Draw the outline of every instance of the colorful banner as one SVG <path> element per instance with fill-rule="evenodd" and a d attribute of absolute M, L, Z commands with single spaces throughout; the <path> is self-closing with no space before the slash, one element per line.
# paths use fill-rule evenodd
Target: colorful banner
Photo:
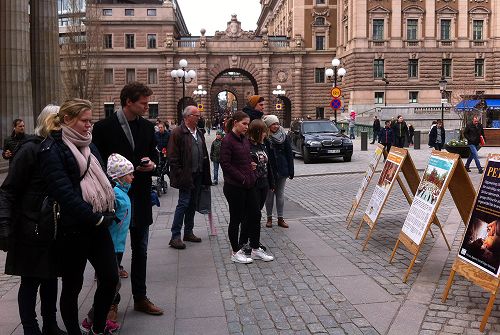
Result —
<path fill-rule="evenodd" d="M 454 160 L 432 155 L 429 160 L 428 164 L 418 188 L 403 226 L 402 231 L 414 242 L 418 245 L 420 245 L 427 226 L 431 222 L 433 214 L 440 198 L 442 197 L 444 188 L 447 182 L 454 164 Z"/>
<path fill-rule="evenodd" d="M 379 145 L 378 145 L 372 156 L 367 170 L 361 184 L 360 188 L 359 188 L 355 198 L 356 199 L 356 203 L 359 203 L 375 171 L 377 165 L 383 152 L 383 146 Z"/>
<path fill-rule="evenodd" d="M 385 202 L 387 197 L 396 177 L 399 172 L 401 165 L 405 157 L 390 151 L 381 174 L 365 212 L 372 222 L 375 222 L 379 215 L 382 207 Z"/>
<path fill-rule="evenodd" d="M 459 253 L 460 258 L 497 277 L 499 276 L 500 254 L 500 155 L 490 156 L 486 166 L 483 178 L 473 209 Z"/>

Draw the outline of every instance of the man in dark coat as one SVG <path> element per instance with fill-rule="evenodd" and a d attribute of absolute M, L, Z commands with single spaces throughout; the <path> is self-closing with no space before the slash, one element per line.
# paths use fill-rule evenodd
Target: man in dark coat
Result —
<path fill-rule="evenodd" d="M 376 115 L 374 116 L 373 127 L 373 139 L 371 143 L 372 144 L 374 144 L 377 138 L 378 134 L 379 133 L 381 128 L 380 121 Z"/>
<path fill-rule="evenodd" d="M 25 133 L 25 122 L 21 119 L 15 119 L 13 122 L 13 128 L 12 133 L 9 137 L 4 140 L 4 145 L 2 153 L 2 157 L 10 162 L 23 142 L 29 138 Z"/>
<path fill-rule="evenodd" d="M 182 226 L 184 223 L 184 233 L 183 240 L 191 242 L 201 242 L 201 238 L 197 237 L 193 232 L 194 224 L 195 207 L 202 185 L 211 186 L 211 181 L 208 151 L 206 145 L 204 136 L 197 127 L 197 122 L 201 115 L 196 106 L 187 106 L 182 113 L 184 119 L 183 123 L 172 131 L 168 146 L 170 169 L 170 181 L 173 188 L 179 189 L 179 194 L 178 203 L 175 212 L 171 229 L 172 235 L 169 245 L 173 248 L 178 249 L 184 249 L 186 246 L 181 239 L 181 232 Z"/>
<path fill-rule="evenodd" d="M 484 141 L 485 139 L 484 131 L 482 126 L 479 122 L 478 116 L 474 116 L 472 123 L 467 125 L 464 131 L 464 136 L 467 140 L 470 151 L 470 154 L 466 162 L 465 167 L 468 172 L 470 172 L 470 163 L 474 160 L 479 173 L 483 172 L 480 161 L 478 157 L 478 149 L 480 145 L 482 135 Z"/>
<path fill-rule="evenodd" d="M 258 95 L 253 95 L 248 98 L 247 105 L 243 108 L 243 112 L 244 112 L 249 115 L 251 122 L 255 119 L 261 119 L 264 114 L 263 112 L 264 108 L 264 98 Z"/>
<path fill-rule="evenodd" d="M 132 205 L 132 215 L 130 227 L 131 247 L 132 251 L 131 274 L 132 293 L 134 298 L 134 310 L 157 316 L 163 314 L 163 310 L 156 306 L 147 298 L 146 279 L 147 252 L 149 227 L 152 223 L 151 193 L 152 173 L 156 166 L 157 161 L 156 142 L 153 124 L 142 117 L 148 110 L 149 97 L 153 94 L 150 88 L 141 83 L 134 82 L 124 86 L 120 94 L 120 100 L 122 109 L 109 117 L 96 123 L 93 129 L 93 141 L 99 150 L 104 161 L 113 153 L 117 153 L 128 159 L 136 168 L 132 185 L 129 194 Z"/>
<path fill-rule="evenodd" d="M 409 136 L 408 127 L 406 123 L 403 119 L 403 116 L 399 115 L 398 114 L 397 120 L 392 126 L 394 138 L 394 143 L 393 141 L 394 146 L 401 148 L 403 148 L 408 137 Z"/>
<path fill-rule="evenodd" d="M 438 120 L 436 126 L 432 128 L 429 134 L 429 146 L 432 147 L 436 150 L 441 151 L 444 145 L 445 141 L 445 130 L 443 126 L 442 120 Z"/>

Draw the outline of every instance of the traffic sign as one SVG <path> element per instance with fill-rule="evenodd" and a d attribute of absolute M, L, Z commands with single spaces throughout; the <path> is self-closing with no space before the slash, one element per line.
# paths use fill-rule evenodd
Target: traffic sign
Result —
<path fill-rule="evenodd" d="M 198 106 L 198 110 L 200 111 L 204 111 L 204 107 L 203 104 L 199 103 Z"/>
<path fill-rule="evenodd" d="M 443 104 L 447 104 L 448 103 L 448 99 L 441 99 L 441 103 Z"/>
<path fill-rule="evenodd" d="M 337 98 L 340 97 L 342 92 L 340 88 L 338 87 L 333 87 L 331 90 L 331 95 L 333 98 Z"/>
<path fill-rule="evenodd" d="M 342 104 L 340 99 L 335 98 L 333 99 L 332 99 L 330 104 L 332 109 L 338 109 L 340 108 Z"/>

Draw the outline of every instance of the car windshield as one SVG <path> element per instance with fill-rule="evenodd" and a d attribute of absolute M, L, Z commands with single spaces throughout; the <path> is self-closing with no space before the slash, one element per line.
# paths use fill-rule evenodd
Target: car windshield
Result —
<path fill-rule="evenodd" d="M 333 122 L 304 122 L 303 125 L 303 132 L 306 133 L 335 133 L 339 132 L 338 128 L 336 126 Z"/>

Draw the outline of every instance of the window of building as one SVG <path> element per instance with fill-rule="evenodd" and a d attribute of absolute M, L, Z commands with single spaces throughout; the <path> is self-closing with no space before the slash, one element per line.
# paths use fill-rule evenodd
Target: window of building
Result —
<path fill-rule="evenodd" d="M 483 40 L 483 20 L 473 20 L 473 40 Z"/>
<path fill-rule="evenodd" d="M 373 22 L 373 40 L 378 41 L 384 40 L 384 19 L 374 19 Z"/>
<path fill-rule="evenodd" d="M 155 34 L 148 34 L 147 37 L 148 48 L 151 49 L 153 49 L 157 48 L 157 35 Z"/>
<path fill-rule="evenodd" d="M 127 49 L 131 49 L 135 48 L 135 35 L 133 34 L 125 34 L 125 46 Z"/>
<path fill-rule="evenodd" d="M 315 83 L 324 83 L 325 81 L 325 69 L 323 68 L 315 68 Z"/>
<path fill-rule="evenodd" d="M 316 17 L 315 20 L 315 25 L 320 26 L 326 25 L 325 24 L 325 18 L 323 17 Z"/>
<path fill-rule="evenodd" d="M 134 9 L 125 9 L 125 16 L 134 16 Z"/>
<path fill-rule="evenodd" d="M 148 69 L 148 84 L 156 84 L 158 83 L 157 74 L 157 69 Z"/>
<path fill-rule="evenodd" d="M 408 78 L 418 78 L 418 59 L 409 59 L 408 64 Z"/>
<path fill-rule="evenodd" d="M 316 119 L 324 119 L 324 107 L 316 107 L 316 116 L 315 114 Z"/>
<path fill-rule="evenodd" d="M 407 22 L 407 40 L 413 41 L 418 40 L 418 19 L 408 19 Z"/>
<path fill-rule="evenodd" d="M 156 16 L 157 14 L 157 10 L 155 9 L 147 9 L 147 16 Z"/>
<path fill-rule="evenodd" d="M 374 95 L 374 103 L 377 104 L 383 104 L 384 102 L 384 92 L 375 92 Z"/>
<path fill-rule="evenodd" d="M 474 69 L 475 77 L 478 78 L 483 78 L 484 76 L 484 59 L 475 59 L 475 71 Z"/>
<path fill-rule="evenodd" d="M 158 118 L 159 112 L 159 107 L 157 102 L 149 102 L 149 119 L 154 119 Z"/>
<path fill-rule="evenodd" d="M 112 42 L 112 34 L 104 34 L 103 37 L 103 48 L 106 49 L 111 49 L 113 47 Z"/>
<path fill-rule="evenodd" d="M 420 92 L 416 91 L 410 91 L 409 94 L 409 103 L 418 103 L 418 93 Z"/>
<path fill-rule="evenodd" d="M 384 59 L 375 59 L 373 63 L 373 72 L 374 78 L 383 78 L 384 76 Z"/>
<path fill-rule="evenodd" d="M 452 74 L 452 59 L 442 59 L 442 76 L 446 78 L 450 78 Z"/>
<path fill-rule="evenodd" d="M 103 9 L 102 11 L 102 15 L 105 16 L 112 16 L 112 9 Z"/>
<path fill-rule="evenodd" d="M 114 83 L 114 79 L 113 74 L 114 76 L 113 69 L 107 68 L 105 69 L 104 70 L 104 84 L 107 85 L 111 85 Z"/>
<path fill-rule="evenodd" d="M 440 34 L 441 40 L 450 40 L 451 38 L 451 20 L 449 19 L 442 19 L 441 22 L 441 30 Z"/>
<path fill-rule="evenodd" d="M 316 36 L 316 50 L 325 50 L 325 36 Z"/>
<path fill-rule="evenodd" d="M 114 103 L 112 102 L 105 102 L 104 105 L 104 110 L 105 118 L 109 117 L 109 116 L 113 115 L 115 107 Z"/>
<path fill-rule="evenodd" d="M 325 0 L 316 0 L 316 4 L 325 4 Z"/>
<path fill-rule="evenodd" d="M 136 73 L 135 74 L 135 69 L 126 69 L 126 82 L 127 84 L 135 81 Z"/>

